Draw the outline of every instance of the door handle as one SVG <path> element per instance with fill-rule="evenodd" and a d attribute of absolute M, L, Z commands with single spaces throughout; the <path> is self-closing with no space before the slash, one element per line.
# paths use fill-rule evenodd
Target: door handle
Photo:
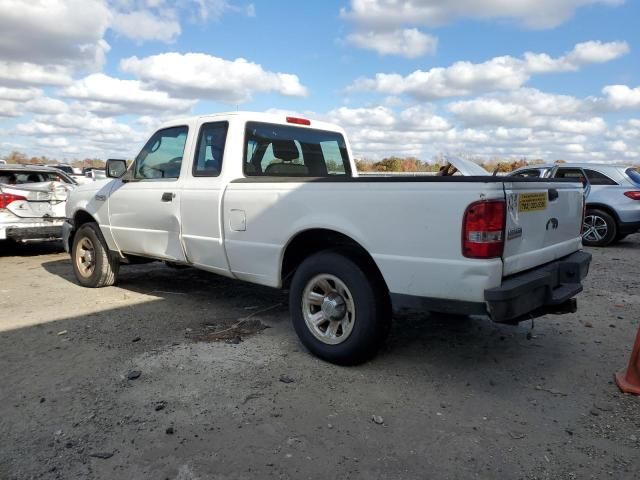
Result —
<path fill-rule="evenodd" d="M 171 202 L 175 196 L 175 194 L 171 192 L 165 192 L 162 194 L 161 201 L 166 202 Z"/>

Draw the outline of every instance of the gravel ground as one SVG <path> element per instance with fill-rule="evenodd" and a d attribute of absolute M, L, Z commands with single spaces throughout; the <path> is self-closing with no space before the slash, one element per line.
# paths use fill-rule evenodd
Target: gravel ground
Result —
<path fill-rule="evenodd" d="M 494 324 L 484 319 L 423 316 L 396 321 L 385 349 L 376 359 L 360 367 L 340 368 L 312 358 L 299 344 L 290 324 L 282 292 L 241 283 L 189 269 L 176 270 L 157 263 L 122 268 L 118 286 L 99 290 L 84 289 L 75 284 L 69 259 L 54 246 L 0 246 L 0 479 L 107 479 L 382 478 L 516 478 L 565 479 L 640 478 L 640 398 L 619 393 L 612 379 L 613 372 L 626 366 L 640 317 L 638 264 L 639 234 L 614 247 L 591 250 L 595 258 L 577 314 L 545 317 L 513 327 Z"/>

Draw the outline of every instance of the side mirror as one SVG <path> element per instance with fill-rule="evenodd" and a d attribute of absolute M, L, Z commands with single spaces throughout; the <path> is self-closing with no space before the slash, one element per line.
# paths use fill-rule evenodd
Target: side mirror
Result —
<path fill-rule="evenodd" d="M 107 177 L 112 178 L 120 178 L 126 173 L 127 169 L 126 160 L 118 159 L 108 159 L 106 163 L 106 173 Z"/>

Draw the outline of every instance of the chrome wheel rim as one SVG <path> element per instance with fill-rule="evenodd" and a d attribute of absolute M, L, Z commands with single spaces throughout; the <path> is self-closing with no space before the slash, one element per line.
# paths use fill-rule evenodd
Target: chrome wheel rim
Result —
<path fill-rule="evenodd" d="M 91 239 L 84 237 L 79 242 L 76 249 L 76 265 L 79 273 L 84 277 L 89 277 L 94 273 L 96 264 L 95 259 L 95 248 Z"/>
<path fill-rule="evenodd" d="M 329 274 L 321 274 L 312 278 L 307 284 L 303 292 L 302 301 L 302 310 L 306 325 L 315 338 L 328 345 L 336 345 L 346 341 L 352 332 L 355 320 L 355 305 L 350 291 L 344 283 L 337 277 Z"/>
<path fill-rule="evenodd" d="M 608 230 L 608 226 L 605 219 L 596 215 L 588 215 L 584 217 L 583 228 L 583 239 L 592 242 L 598 242 L 603 240 L 607 236 Z"/>

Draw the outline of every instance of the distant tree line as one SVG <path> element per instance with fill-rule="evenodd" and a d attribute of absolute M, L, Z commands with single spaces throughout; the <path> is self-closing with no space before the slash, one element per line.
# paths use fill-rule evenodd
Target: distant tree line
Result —
<path fill-rule="evenodd" d="M 358 171 L 365 172 L 437 172 L 441 167 L 447 163 L 446 157 L 442 156 L 436 156 L 431 162 L 423 161 L 414 157 L 399 157 L 391 156 L 378 161 L 369 161 L 365 159 L 356 159 L 356 163 Z M 488 160 L 469 158 L 477 163 L 489 172 L 509 172 L 525 166 L 546 163 L 544 160 L 540 159 L 529 160 L 523 159 L 516 160 L 495 158 Z M 555 162 L 558 163 L 564 163 L 563 159 Z"/>
<path fill-rule="evenodd" d="M 31 164 L 54 165 L 63 163 L 71 165 L 72 167 L 81 168 L 89 167 L 96 168 L 105 168 L 105 161 L 98 159 L 92 159 L 86 158 L 81 160 L 77 159 L 62 162 L 56 159 L 45 156 L 34 157 L 30 157 L 23 153 L 17 151 L 13 151 L 2 158 L 9 164 Z"/>

